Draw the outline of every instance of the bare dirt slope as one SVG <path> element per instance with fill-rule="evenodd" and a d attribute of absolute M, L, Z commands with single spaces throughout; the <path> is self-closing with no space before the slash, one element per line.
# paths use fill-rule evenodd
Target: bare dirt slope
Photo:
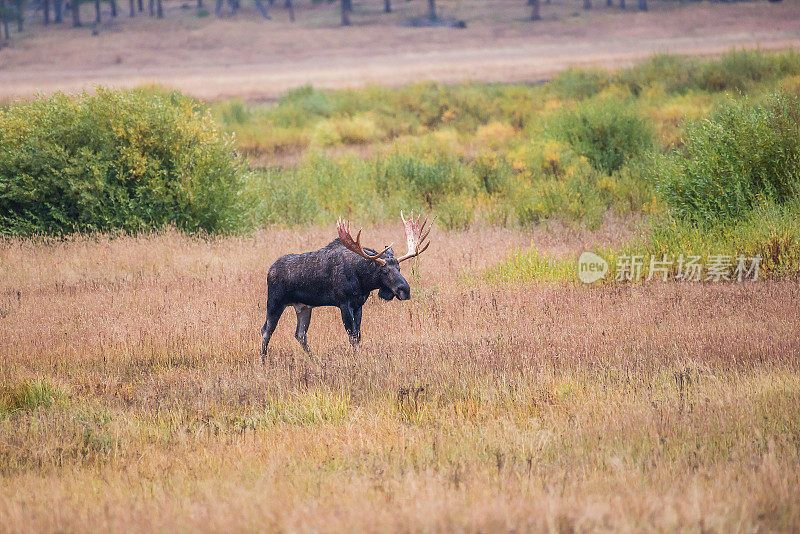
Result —
<path fill-rule="evenodd" d="M 284 10 L 273 10 L 273 20 L 266 22 L 247 10 L 230 19 L 197 18 L 193 10 L 168 3 L 166 20 L 121 16 L 116 22 L 103 24 L 95 37 L 89 28 L 45 28 L 36 25 L 0 52 L 0 98 L 26 97 L 39 92 L 76 91 L 98 85 L 127 86 L 154 83 L 175 87 L 205 99 L 238 96 L 250 99 L 273 99 L 288 89 L 305 84 L 333 88 L 379 83 L 396 85 L 418 80 L 455 81 L 531 81 L 545 78 L 571 65 L 621 66 L 654 53 L 717 54 L 735 47 L 783 48 L 800 46 L 800 2 L 786 0 L 782 3 L 690 4 L 651 2 L 651 11 L 643 13 L 603 7 L 583 12 L 575 1 L 557 0 L 541 8 L 545 20 L 531 24 L 523 1 L 500 0 L 491 2 L 441 2 L 443 14 L 466 20 L 468 29 L 412 28 L 402 24 L 425 8 L 421 2 L 397 2 L 394 15 L 380 14 L 381 2 L 357 3 L 353 27 L 339 28 L 336 9 L 326 3 L 298 8 L 296 24 L 289 23 Z"/>

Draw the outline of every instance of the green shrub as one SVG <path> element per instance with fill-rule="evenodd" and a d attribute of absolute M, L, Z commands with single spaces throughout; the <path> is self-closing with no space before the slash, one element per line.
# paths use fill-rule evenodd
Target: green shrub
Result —
<path fill-rule="evenodd" d="M 273 169 L 269 169 L 259 175 L 257 191 L 253 196 L 261 198 L 261 204 L 256 213 L 256 222 L 261 225 L 274 224 L 290 225 L 307 224 L 315 221 L 320 210 L 317 200 L 307 187 L 298 187 L 295 180 L 296 175 Z"/>
<path fill-rule="evenodd" d="M 657 55 L 633 67 L 622 71 L 615 76 L 615 81 L 627 86 L 633 94 L 638 95 L 647 87 L 659 86 L 669 93 L 684 93 L 691 90 L 712 92 L 727 91 L 744 91 L 752 89 L 761 83 L 800 73 L 800 53 L 793 51 L 776 54 L 766 54 L 758 50 L 734 50 L 722 56 L 718 59 L 708 60 L 669 55 Z"/>
<path fill-rule="evenodd" d="M 288 92 L 279 100 L 278 105 L 269 113 L 271 119 L 276 126 L 289 127 L 301 127 L 314 123 L 321 118 L 326 118 L 332 115 L 334 107 L 333 97 L 331 93 L 320 91 L 308 85 Z"/>
<path fill-rule="evenodd" d="M 221 136 L 210 118 L 196 102 L 175 92 L 168 93 L 142 90 L 118 91 L 99 89 L 97 95 L 82 94 L 73 99 L 61 94 L 0 109 L 0 234 L 63 234 L 75 231 L 140 231 L 172 224 L 187 230 L 219 231 L 236 229 L 247 223 L 249 216 L 241 191 L 248 174 L 236 157 L 231 140 Z"/>
<path fill-rule="evenodd" d="M 592 97 L 604 89 L 609 83 L 609 74 L 605 71 L 596 69 L 592 70 L 582 70 L 570 68 L 558 74 L 550 83 L 550 89 L 560 96 L 572 99 L 583 99 Z"/>
<path fill-rule="evenodd" d="M 617 170 L 632 157 L 651 150 L 653 146 L 653 135 L 651 125 L 643 119 L 632 105 L 620 99 L 610 98 L 606 99 L 593 99 L 580 105 L 574 110 L 570 110 L 558 113 L 549 126 L 548 132 L 551 136 L 568 142 L 576 152 L 588 158 L 595 168 L 607 173 L 611 173 Z"/>
<path fill-rule="evenodd" d="M 685 143 L 686 156 L 676 172 L 666 174 L 658 189 L 677 217 L 688 219 L 697 224 L 706 225 L 717 219 L 740 217 L 765 199 L 781 205 L 800 194 L 800 99 L 795 95 L 777 93 L 770 96 L 761 104 L 755 104 L 748 99 L 723 105 L 711 118 L 695 123 L 688 128 Z"/>
<path fill-rule="evenodd" d="M 435 158 L 428 159 L 411 155 L 394 153 L 386 161 L 384 167 L 385 176 L 382 178 L 385 182 L 395 184 L 397 188 L 409 190 L 414 197 L 429 207 L 434 206 L 447 197 L 473 191 L 475 187 L 474 175 L 466 165 L 454 158 L 445 159 Z"/>
<path fill-rule="evenodd" d="M 795 198 L 787 203 L 779 205 L 769 201 L 764 201 L 739 219 L 717 220 L 707 227 L 699 227 L 686 220 L 674 220 L 655 225 L 650 236 L 637 253 L 651 254 L 660 257 L 664 255 L 674 258 L 680 255 L 701 255 L 705 262 L 709 255 L 723 255 L 735 258 L 741 255 L 750 258 L 757 256 L 761 258 L 759 276 L 765 278 L 800 277 L 800 225 L 796 224 L 800 217 L 800 199 Z"/>

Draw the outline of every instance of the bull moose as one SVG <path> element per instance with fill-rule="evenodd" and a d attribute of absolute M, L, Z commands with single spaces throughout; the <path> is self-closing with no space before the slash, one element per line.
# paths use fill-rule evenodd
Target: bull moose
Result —
<path fill-rule="evenodd" d="M 407 221 L 401 211 L 408 249 L 407 253 L 395 259 L 391 244 L 379 252 L 361 245 L 361 229 L 354 240 L 350 232 L 350 223 L 340 218 L 337 224 L 338 238 L 319 250 L 298 254 L 285 255 L 276 260 L 269 269 L 267 276 L 267 307 L 266 320 L 261 330 L 262 341 L 261 345 L 262 363 L 266 361 L 267 350 L 270 339 L 283 312 L 287 306 L 293 306 L 297 314 L 296 338 L 306 352 L 310 352 L 307 342 L 307 333 L 313 308 L 321 306 L 334 306 L 339 308 L 345 329 L 354 348 L 359 342 L 362 313 L 362 307 L 372 291 L 377 290 L 380 298 L 389 301 L 395 298 L 402 301 L 411 298 L 410 286 L 400 272 L 400 263 L 424 252 L 431 243 L 426 240 L 432 227 L 427 225 L 427 218 L 420 224 L 421 216 L 414 218 L 414 213 Z"/>

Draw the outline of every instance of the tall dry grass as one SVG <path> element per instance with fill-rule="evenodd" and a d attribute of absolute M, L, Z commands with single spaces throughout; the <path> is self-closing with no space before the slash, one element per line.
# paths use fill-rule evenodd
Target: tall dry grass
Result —
<path fill-rule="evenodd" d="M 330 228 L 261 231 L 252 237 L 199 239 L 172 232 L 136 238 L 79 237 L 60 242 L 4 240 L 0 252 L 0 531 L 161 530 L 604 530 L 790 531 L 800 529 L 800 348 L 797 282 L 742 284 L 659 284 L 589 288 L 571 284 L 495 287 L 461 276 L 494 265 L 513 247 L 535 243 L 555 256 L 619 239 L 610 234 L 542 227 L 529 232 L 488 229 L 438 233 L 412 279 L 413 299 L 405 303 L 370 300 L 365 306 L 362 348 L 352 353 L 335 310 L 315 310 L 309 334 L 315 357 L 306 359 L 293 337 L 294 318 L 288 311 L 274 336 L 267 366 L 257 365 L 258 333 L 265 307 L 264 274 L 278 254 L 323 246 L 334 234 Z M 399 242 L 399 224 L 365 228 L 366 243 Z"/>

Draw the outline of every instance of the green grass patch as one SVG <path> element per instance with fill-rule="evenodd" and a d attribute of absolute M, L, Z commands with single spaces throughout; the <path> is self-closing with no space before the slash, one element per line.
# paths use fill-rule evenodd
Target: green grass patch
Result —
<path fill-rule="evenodd" d="M 533 282 L 558 282 L 574 280 L 576 276 L 576 264 L 574 260 L 549 257 L 544 253 L 539 252 L 534 244 L 529 249 L 516 251 L 496 266 L 488 270 L 484 275 L 486 280 L 493 283 L 510 284 Z"/>
<path fill-rule="evenodd" d="M 11 385 L 0 386 L 0 413 L 7 414 L 22 411 L 34 410 L 40 407 L 48 408 L 55 402 L 65 399 L 65 394 L 57 387 L 45 379 L 35 379 L 37 380 L 26 381 Z"/>

